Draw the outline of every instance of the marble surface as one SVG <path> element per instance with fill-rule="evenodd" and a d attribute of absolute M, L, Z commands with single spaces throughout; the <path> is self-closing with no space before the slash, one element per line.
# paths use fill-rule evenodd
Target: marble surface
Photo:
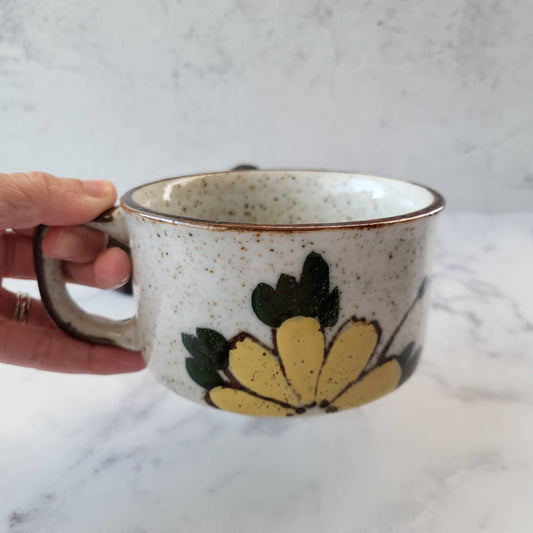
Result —
<path fill-rule="evenodd" d="M 325 168 L 353 170 L 420 181 L 439 190 L 448 198 L 450 208 L 492 211 L 526 209 L 533 204 L 533 181 L 531 88 L 533 84 L 533 3 L 522 0 L 502 2 L 478 0 L 322 0 L 296 1 L 218 0 L 214 2 L 180 0 L 88 2 L 84 0 L 0 0 L 0 160 L 3 171 L 43 170 L 62 176 L 113 179 L 122 191 L 153 179 L 207 170 L 222 170 L 247 161 L 265 168 Z"/>
<path fill-rule="evenodd" d="M 488 216 L 444 213 L 440 223 L 432 290 L 432 304 L 425 353 L 418 371 L 406 385 L 388 397 L 359 409 L 318 418 L 273 420 L 242 417 L 193 404 L 173 395 L 144 371 L 136 374 L 104 377 L 62 375 L 6 366 L 0 366 L 0 531 L 15 533 L 45 533 L 288 532 L 378 533 L 387 532 L 440 532 L 529 533 L 533 530 L 533 351 L 533 277 L 533 214 Z M 116 315 L 127 313 L 130 302 L 117 294 L 97 295 L 81 291 L 79 295 L 88 309 L 112 305 Z M 21 285 L 11 281 L 6 284 L 14 289 Z"/>

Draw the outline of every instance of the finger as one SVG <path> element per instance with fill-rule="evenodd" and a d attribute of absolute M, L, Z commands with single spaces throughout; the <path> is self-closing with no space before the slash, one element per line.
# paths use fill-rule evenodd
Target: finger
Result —
<path fill-rule="evenodd" d="M 28 236 L 13 232 L 2 232 L 0 235 L 0 278 L 5 277 L 11 277 L 31 279 L 35 277 L 33 257 L 33 239 Z"/>
<path fill-rule="evenodd" d="M 35 228 L 33 227 L 34 228 L 22 229 L 17 229 L 16 234 L 18 235 L 22 235 L 28 237 L 33 238 L 35 232 Z"/>
<path fill-rule="evenodd" d="M 40 300 L 32 299 L 27 317 L 27 326 L 37 326 L 45 328 L 54 328 L 56 327 Z M 17 295 L 5 289 L 1 288 L 0 291 L 0 320 L 12 320 L 14 315 L 15 309 L 17 302 Z"/>
<path fill-rule="evenodd" d="M 95 256 L 94 261 L 88 263 L 64 262 L 63 267 L 66 281 L 92 286 L 104 289 L 115 289 L 125 284 L 129 279 L 131 272 L 131 263 L 128 254 L 119 248 L 104 249 L 97 255 L 98 251 L 102 248 L 97 239 L 90 246 L 90 250 L 82 252 L 86 254 L 86 258 Z M 18 233 L 6 233 L 0 237 L 0 260 L 0 277 L 10 277 L 22 279 L 35 279 L 35 274 L 33 258 L 33 240 L 28 237 L 19 235 Z"/>
<path fill-rule="evenodd" d="M 109 346 L 88 343 L 74 339 L 57 329 L 51 330 L 47 328 L 32 327 L 1 320 L 0 325 L 0 362 L 44 370 L 71 373 L 108 374 L 134 372 L 144 368 L 145 364 L 140 353 Z"/>
<path fill-rule="evenodd" d="M 84 264 L 72 263 L 64 263 L 64 270 L 67 278 L 76 283 L 97 287 L 101 289 L 115 289 L 120 287 L 128 281 L 131 273 L 131 263 L 127 253 L 118 248 L 109 248 L 102 252 L 93 263 Z"/>
<path fill-rule="evenodd" d="M 83 226 L 78 227 L 56 228 L 52 228 L 46 232 L 42 245 L 43 253 L 49 257 L 58 259 L 71 261 L 77 263 L 88 263 L 95 260 L 98 255 L 107 247 L 108 236 L 103 232 Z"/>
<path fill-rule="evenodd" d="M 0 174 L 0 229 L 13 228 L 11 229 L 30 228 L 42 224 L 54 226 L 72 226 L 88 222 L 113 205 L 116 198 L 116 191 L 112 183 L 105 181 L 87 181 L 65 178 L 58 178 L 42 172 Z"/>

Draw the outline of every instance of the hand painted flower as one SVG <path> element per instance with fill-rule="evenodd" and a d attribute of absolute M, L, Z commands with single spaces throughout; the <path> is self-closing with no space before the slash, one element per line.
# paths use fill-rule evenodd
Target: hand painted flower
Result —
<path fill-rule="evenodd" d="M 236 382 L 235 386 L 219 385 L 208 391 L 208 399 L 213 405 L 229 411 L 256 416 L 288 416 L 301 413 L 309 408 L 317 406 L 329 412 L 355 407 L 372 401 L 394 390 L 400 382 L 402 374 L 401 366 L 394 357 L 365 370 L 379 340 L 379 331 L 374 323 L 355 319 L 349 321 L 336 336 L 330 347 L 326 348 L 324 333 L 318 321 L 312 317 L 297 316 L 285 320 L 276 331 L 277 355 L 245 332 L 236 338 L 229 353 L 228 369 Z"/>

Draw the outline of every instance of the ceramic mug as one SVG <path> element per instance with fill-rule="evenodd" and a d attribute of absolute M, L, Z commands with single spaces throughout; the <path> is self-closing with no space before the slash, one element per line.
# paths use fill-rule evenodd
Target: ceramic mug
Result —
<path fill-rule="evenodd" d="M 115 321 L 86 313 L 76 305 L 67 292 L 60 262 L 43 256 L 40 245 L 47 228 L 42 228 L 36 239 L 36 268 L 43 302 L 58 326 L 74 337 L 142 351 L 149 368 L 163 384 L 186 398 L 225 410 L 256 416 L 283 416 L 330 413 L 368 403 L 394 390 L 412 375 L 421 355 L 428 304 L 428 286 L 436 215 L 445 207 L 442 196 L 429 188 L 408 182 L 345 172 L 269 170 L 240 170 L 167 179 L 137 187 L 124 195 L 119 205 L 90 224 L 131 247 L 136 315 L 125 321 Z"/>

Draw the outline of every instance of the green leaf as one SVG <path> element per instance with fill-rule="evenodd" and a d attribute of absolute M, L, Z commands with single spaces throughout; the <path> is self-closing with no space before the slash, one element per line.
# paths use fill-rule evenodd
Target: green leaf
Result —
<path fill-rule="evenodd" d="M 423 280 L 419 288 L 417 295 L 417 299 L 422 299 L 425 293 L 427 286 L 428 278 L 426 275 Z"/>
<path fill-rule="evenodd" d="M 415 343 L 414 340 L 405 347 L 397 358 L 402 370 L 402 374 L 398 386 L 399 386 L 405 382 L 415 371 L 421 356 L 422 350 L 422 345 L 415 350 L 414 351 Z"/>
<path fill-rule="evenodd" d="M 187 358 L 185 362 L 187 371 L 192 380 L 205 389 L 209 390 L 217 386 L 226 384 L 223 378 L 219 375 L 217 371 L 211 368 L 205 368 L 197 359 L 191 358 Z"/>
<path fill-rule="evenodd" d="M 277 297 L 277 304 L 285 306 L 288 309 L 296 309 L 297 305 L 297 299 L 298 283 L 294 277 L 286 274 L 281 274 L 278 280 L 275 292 Z"/>
<path fill-rule="evenodd" d="M 279 327 L 284 320 L 296 316 L 307 316 L 317 318 L 324 327 L 333 325 L 338 321 L 339 303 L 339 293 L 337 288 L 329 293 L 329 267 L 322 257 L 316 252 L 311 252 L 305 260 L 299 282 L 292 276 L 282 273 L 279 278 L 275 289 L 264 283 L 259 283 L 252 294 L 252 306 L 258 318 L 266 324 L 274 328 Z"/>
<path fill-rule="evenodd" d="M 328 298 L 329 292 L 329 266 L 317 252 L 311 252 L 307 257 L 304 263 L 298 289 L 297 300 L 299 309 L 302 315 L 307 316 L 318 316 L 321 307 L 324 301 Z"/>
<path fill-rule="evenodd" d="M 185 363 L 187 372 L 193 381 L 208 390 L 216 386 L 225 384 L 226 383 L 218 371 L 227 368 L 229 360 L 229 352 L 231 345 L 221 334 L 214 330 L 206 328 L 197 328 L 196 332 L 196 336 L 185 333 L 181 335 L 183 345 L 192 357 L 186 359 Z"/>
<path fill-rule="evenodd" d="M 415 346 L 415 342 L 413 341 L 407 345 L 397 357 L 397 358 L 402 368 L 412 353 Z"/>
<path fill-rule="evenodd" d="M 317 252 L 311 252 L 307 257 L 304 263 L 300 280 L 297 299 L 300 314 L 304 316 L 309 316 L 317 318 L 323 327 L 331 327 L 337 322 L 339 310 L 339 292 L 336 286 L 330 294 L 329 289 L 330 282 L 329 273 L 329 267 L 325 260 Z"/>
<path fill-rule="evenodd" d="M 205 348 L 209 358 L 213 361 L 214 365 L 217 369 L 223 369 L 228 366 L 229 352 L 231 345 L 221 334 L 214 330 L 205 328 L 197 328 L 197 335 L 199 343 L 203 345 Z"/>
<path fill-rule="evenodd" d="M 322 327 L 331 327 L 335 325 L 338 321 L 339 309 L 339 292 L 337 287 L 329 294 L 329 295 L 323 303 L 320 310 L 319 309 L 318 319 Z"/>
<path fill-rule="evenodd" d="M 227 368 L 229 357 L 230 343 L 219 333 L 214 330 L 203 328 L 197 328 L 196 332 L 197 336 L 184 333 L 181 336 L 183 344 L 192 357 L 202 369 L 211 372 L 216 372 L 216 370 Z"/>
<path fill-rule="evenodd" d="M 205 350 L 203 344 L 193 335 L 182 333 L 181 338 L 182 336 L 182 342 L 185 347 L 190 354 L 195 358 L 202 359 L 205 357 Z"/>
<path fill-rule="evenodd" d="M 270 286 L 264 283 L 260 283 L 254 290 L 252 294 L 252 307 L 257 317 L 266 324 L 271 327 L 278 327 L 281 323 L 278 318 L 279 312 L 275 290 Z"/>

